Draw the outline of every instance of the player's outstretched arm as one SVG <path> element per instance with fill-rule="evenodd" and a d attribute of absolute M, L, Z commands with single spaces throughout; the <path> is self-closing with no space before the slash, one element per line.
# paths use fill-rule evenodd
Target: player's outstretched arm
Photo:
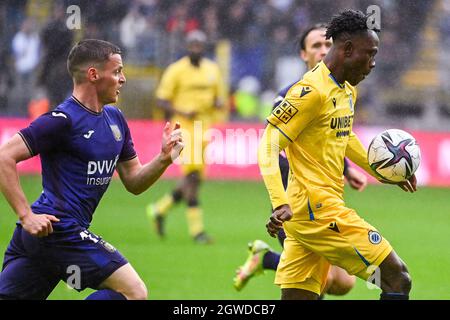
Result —
<path fill-rule="evenodd" d="M 176 124 L 173 130 L 172 130 L 169 122 L 167 122 L 164 128 L 163 132 L 161 152 L 147 164 L 142 165 L 138 157 L 119 163 L 117 167 L 120 178 L 127 190 L 132 193 L 137 195 L 145 191 L 158 180 L 167 168 L 180 154 L 184 146 L 182 138 L 180 124 Z"/>
<path fill-rule="evenodd" d="M 367 151 L 355 133 L 352 132 L 349 137 L 345 155 L 349 159 L 354 163 L 364 170 L 369 174 L 378 179 L 378 178 L 374 173 L 370 167 L 367 158 Z"/>
<path fill-rule="evenodd" d="M 260 168 L 260 171 L 269 194 L 273 209 L 274 207 L 273 213 L 266 225 L 266 229 L 270 236 L 275 237 L 277 233 L 282 227 L 283 222 L 291 219 L 292 213 L 288 203 L 287 196 L 283 186 L 279 165 L 279 153 L 289 144 L 289 140 L 276 128 L 270 124 L 266 128 L 261 140 L 258 150 L 258 164 Z"/>
<path fill-rule="evenodd" d="M 413 193 L 413 192 L 417 191 L 416 184 L 417 186 L 417 180 L 414 174 L 409 180 L 402 182 L 392 182 L 382 179 L 373 172 L 369 165 L 367 158 L 367 151 L 362 144 L 358 137 L 352 132 L 350 136 L 346 151 L 346 156 L 352 161 L 363 169 L 379 181 L 383 183 L 392 184 L 398 185 L 404 191 Z"/>
<path fill-rule="evenodd" d="M 57 222 L 60 220 L 51 215 L 43 214 L 36 215 L 32 212 L 24 193 L 21 187 L 19 177 L 17 171 L 17 163 L 32 157 L 29 150 L 19 134 L 16 134 L 8 141 L 4 145 L 0 146 L 0 189 L 3 194 L 10 205 L 19 218 L 24 229 L 32 235 L 40 237 L 45 236 L 53 232 L 52 221 Z"/>

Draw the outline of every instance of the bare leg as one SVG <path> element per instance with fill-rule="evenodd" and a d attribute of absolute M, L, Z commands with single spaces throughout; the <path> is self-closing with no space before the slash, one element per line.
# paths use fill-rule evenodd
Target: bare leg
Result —
<path fill-rule="evenodd" d="M 285 289 L 281 289 L 281 299 L 284 300 L 316 300 L 320 297 L 316 293 L 309 291 L 301 289 L 289 288 Z"/>
<path fill-rule="evenodd" d="M 146 300 L 148 293 L 146 287 L 144 283 L 139 276 L 132 266 L 129 263 L 116 270 L 113 274 L 100 284 L 99 289 L 109 289 L 120 293 L 125 296 L 129 300 Z"/>
<path fill-rule="evenodd" d="M 184 198 L 187 204 L 193 204 L 198 203 L 198 194 L 199 188 L 201 181 L 199 172 L 195 171 L 187 175 L 183 180 L 184 182 L 182 186 L 181 186 L 183 193 Z"/>
<path fill-rule="evenodd" d="M 324 292 L 325 294 L 336 295 L 340 296 L 346 294 L 354 287 L 355 281 L 355 276 L 350 275 L 343 269 L 339 267 L 335 266 L 331 266 L 330 270 L 328 274 L 326 288 L 325 286 Z"/>
<path fill-rule="evenodd" d="M 402 294 L 407 296 L 411 289 L 411 279 L 406 266 L 397 254 L 393 250 L 384 261 L 380 264 L 381 286 L 383 293 L 395 293 Z"/>

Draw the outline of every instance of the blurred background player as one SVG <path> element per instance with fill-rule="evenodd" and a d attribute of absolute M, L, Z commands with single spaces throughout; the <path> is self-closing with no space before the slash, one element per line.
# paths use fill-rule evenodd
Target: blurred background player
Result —
<path fill-rule="evenodd" d="M 247 283 L 250 278 L 257 274 L 261 274 L 265 270 L 276 270 L 280 259 L 281 253 L 272 251 L 268 244 L 261 240 L 256 240 L 249 243 L 249 256 L 243 265 L 238 268 L 234 281 L 234 286 L 237 290 L 241 290 Z M 332 45 L 332 40 L 325 37 L 326 29 L 326 24 L 319 23 L 308 28 L 302 33 L 298 39 L 299 53 L 300 57 L 306 64 L 307 70 L 311 70 L 319 62 L 326 56 Z M 354 285 L 355 281 L 355 277 L 350 275 L 344 270 L 336 266 L 332 266 L 328 275 L 326 287 L 324 293 L 335 295 L 344 295 L 349 292 Z M 367 184 L 367 180 L 366 176 L 350 166 L 345 159 L 344 168 L 344 176 L 351 187 L 359 191 L 363 191 Z M 284 153 L 280 153 L 279 158 L 279 164 L 284 188 L 287 189 L 289 170 L 289 164 Z M 273 108 L 276 108 L 284 99 L 287 92 L 295 83 L 281 90 L 274 102 Z M 278 233 L 278 239 L 282 247 L 286 237 L 282 228 Z"/>
<path fill-rule="evenodd" d="M 181 167 L 183 178 L 173 191 L 165 195 L 157 201 L 148 205 L 146 209 L 147 215 L 154 223 L 159 237 L 165 237 L 165 219 L 170 208 L 181 201 L 185 201 L 188 207 L 186 214 L 190 236 L 198 243 L 211 243 L 212 239 L 204 230 L 203 216 L 199 201 L 199 188 L 204 175 L 205 168 L 203 154 L 207 143 L 204 134 L 214 120 L 215 111 L 221 108 L 223 103 L 223 84 L 218 65 L 211 60 L 204 57 L 206 36 L 201 30 L 194 30 L 187 34 L 186 41 L 188 54 L 169 66 L 164 73 L 156 93 L 158 105 L 164 110 L 166 117 L 180 123 L 183 131 L 185 146 L 182 156 Z"/>
<path fill-rule="evenodd" d="M 136 195 L 143 192 L 153 185 L 182 150 L 181 130 L 172 131 L 169 122 L 165 125 L 160 153 L 149 162 L 142 165 L 136 153 L 127 122 L 119 109 L 108 104 L 117 102 L 121 89 L 126 81 L 124 74 L 120 48 L 111 43 L 102 40 L 88 39 L 77 43 L 70 52 L 67 61 L 67 67 L 74 83 L 72 96 L 59 105 L 54 110 L 39 117 L 26 128 L 21 130 L 0 147 L 0 190 L 18 217 L 17 225 L 4 257 L 3 268 L 0 274 L 0 299 L 46 299 L 60 281 L 65 281 L 78 292 L 88 288 L 97 290 L 86 298 L 92 300 L 148 299 L 146 286 L 130 263 L 117 249 L 89 230 L 95 210 L 108 187 L 116 168 L 123 184 L 128 191 Z M 42 179 L 43 191 L 37 200 L 30 206 L 26 198 L 17 174 L 17 163 L 39 154 L 42 165 Z M 78 280 L 71 283 L 72 269 L 75 265 L 79 269 Z"/>

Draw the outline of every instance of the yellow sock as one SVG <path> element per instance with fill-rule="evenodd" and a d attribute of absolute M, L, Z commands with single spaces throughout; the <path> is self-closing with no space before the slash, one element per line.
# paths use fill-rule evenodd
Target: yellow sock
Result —
<path fill-rule="evenodd" d="M 198 207 L 188 207 L 186 215 L 187 217 L 188 226 L 189 230 L 189 234 L 193 237 L 194 237 L 203 231 L 204 227 L 203 223 L 202 210 Z"/>
<path fill-rule="evenodd" d="M 155 203 L 155 208 L 157 213 L 162 215 L 165 216 L 174 203 L 173 197 L 172 194 L 166 194 L 159 200 Z"/>

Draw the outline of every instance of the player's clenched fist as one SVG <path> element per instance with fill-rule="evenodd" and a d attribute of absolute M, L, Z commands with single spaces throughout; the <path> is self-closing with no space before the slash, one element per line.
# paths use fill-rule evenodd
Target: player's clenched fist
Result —
<path fill-rule="evenodd" d="M 43 237 L 47 236 L 53 232 L 52 222 L 59 222 L 60 220 L 54 216 L 46 214 L 39 214 L 29 213 L 20 219 L 22 226 L 27 232 L 34 236 Z"/>
<path fill-rule="evenodd" d="M 282 227 L 283 222 L 291 219 L 293 214 L 289 206 L 290 205 L 285 204 L 278 207 L 274 210 L 266 226 L 267 231 L 271 237 L 275 237 L 278 232 Z"/>

